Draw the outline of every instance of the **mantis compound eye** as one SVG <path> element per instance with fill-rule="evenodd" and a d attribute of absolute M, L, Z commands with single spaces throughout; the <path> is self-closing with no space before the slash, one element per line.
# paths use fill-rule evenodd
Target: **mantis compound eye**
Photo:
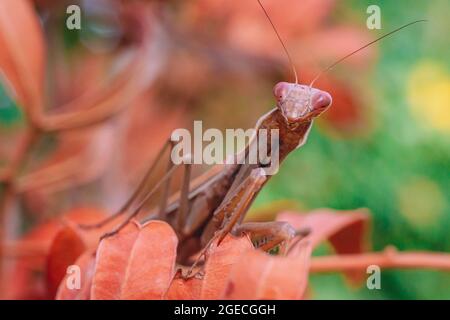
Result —
<path fill-rule="evenodd" d="M 288 92 L 289 87 L 289 83 L 285 82 L 279 82 L 274 86 L 273 93 L 277 101 L 281 101 L 284 100 Z"/>
<path fill-rule="evenodd" d="M 324 91 L 317 90 L 313 95 L 311 99 L 311 104 L 313 112 L 314 111 L 319 111 L 321 112 L 331 105 L 332 101 L 331 95 Z"/>

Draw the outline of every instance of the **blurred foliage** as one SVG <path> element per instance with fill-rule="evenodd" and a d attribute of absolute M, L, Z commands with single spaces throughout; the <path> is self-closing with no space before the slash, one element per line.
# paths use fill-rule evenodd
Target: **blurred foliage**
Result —
<path fill-rule="evenodd" d="M 297 199 L 307 208 L 328 207 L 339 209 L 366 207 L 372 211 L 374 223 L 373 242 L 375 249 L 380 249 L 389 244 L 394 244 L 400 249 L 409 249 L 450 251 L 450 184 L 449 93 L 449 62 L 450 48 L 446 34 L 449 27 L 448 20 L 444 13 L 450 9 L 448 1 L 417 1 L 414 6 L 406 5 L 406 1 L 353 1 L 340 4 L 342 10 L 360 11 L 363 19 L 367 5 L 378 4 L 381 8 L 383 30 L 389 30 L 414 19 L 424 18 L 430 20 L 417 28 L 403 31 L 380 44 L 380 57 L 374 69 L 370 84 L 374 97 L 373 101 L 377 126 L 371 135 L 361 138 L 340 139 L 331 137 L 318 126 L 314 127 L 308 142 L 302 149 L 289 157 L 280 172 L 266 187 L 258 199 L 256 206 L 284 198 Z M 450 299 L 450 275 L 432 271 L 384 271 L 382 275 L 382 289 L 370 291 L 365 287 L 356 291 L 347 288 L 341 275 L 317 275 L 312 277 L 314 298 L 414 299 L 423 298 Z"/>
<path fill-rule="evenodd" d="M 0 125 L 4 127 L 18 122 L 21 120 L 21 114 L 20 110 L 16 105 L 14 101 L 7 95 L 2 85 L 0 83 Z"/>

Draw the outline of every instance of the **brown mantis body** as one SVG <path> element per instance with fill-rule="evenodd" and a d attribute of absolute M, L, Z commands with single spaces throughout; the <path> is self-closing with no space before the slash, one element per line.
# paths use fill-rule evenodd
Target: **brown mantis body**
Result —
<path fill-rule="evenodd" d="M 228 232 L 239 233 L 245 232 L 249 233 L 256 246 L 265 249 L 269 249 L 296 235 L 296 230 L 283 222 L 259 223 L 241 223 L 249 207 L 270 176 L 265 174 L 264 165 L 259 163 L 250 164 L 246 161 L 236 161 L 239 163 L 219 165 L 213 168 L 191 184 L 190 180 L 190 164 L 185 165 L 183 185 L 178 200 L 171 201 L 167 199 L 167 192 L 163 192 L 163 197 L 159 210 L 154 210 L 148 219 L 154 219 L 165 220 L 171 224 L 179 237 L 179 253 L 181 262 L 206 245 L 214 237 L 219 237 L 220 242 Z M 277 107 L 262 117 L 258 122 L 256 129 L 279 130 L 279 158 L 280 162 L 291 152 L 305 143 L 312 124 L 313 119 L 326 110 L 331 104 L 331 97 L 328 93 L 307 86 L 282 82 L 275 86 L 274 93 L 278 101 Z M 171 176 L 176 166 L 171 166 L 166 174 L 153 190 L 145 195 L 138 206 L 118 228 L 107 235 L 112 235 L 122 228 L 127 222 L 139 212 L 144 204 L 157 188 L 161 187 L 168 191 Z M 127 204 L 120 210 L 118 214 L 125 212 L 141 193 L 146 180 L 149 176 L 154 166 L 152 166 L 141 185 Z M 235 157 L 248 157 L 249 145 L 246 150 Z M 171 143 L 169 141 L 160 153 L 162 154 Z M 252 141 L 256 141 L 257 137 L 253 137 Z"/>
<path fill-rule="evenodd" d="M 204 183 L 187 193 L 187 210 L 183 208 L 183 191 L 181 200 L 170 205 L 164 213 L 166 220 L 174 226 L 180 238 L 180 252 L 189 255 L 206 245 L 214 236 L 219 237 L 220 242 L 228 232 L 238 233 L 248 232 L 256 245 L 270 248 L 296 235 L 296 231 L 287 224 L 278 222 L 260 224 L 256 223 L 241 223 L 249 207 L 270 176 L 265 174 L 264 165 L 260 163 L 251 164 L 244 160 L 242 164 L 233 164 L 223 165 L 221 170 L 207 179 Z M 280 83 L 275 87 L 275 92 L 279 100 L 279 106 L 268 113 L 259 120 L 256 128 L 258 133 L 260 129 L 278 129 L 280 138 L 279 147 L 279 154 L 280 162 L 292 151 L 305 143 L 312 123 L 312 119 L 324 111 L 331 103 L 331 96 L 327 93 L 304 86 L 294 84 Z M 239 156 L 248 157 L 248 148 Z"/>
<path fill-rule="evenodd" d="M 121 215 L 129 212 L 127 218 L 114 230 L 104 236 L 114 235 L 139 213 L 158 189 L 162 189 L 162 196 L 159 208 L 152 210 L 147 220 L 154 219 L 165 220 L 173 227 L 179 238 L 178 257 L 179 263 L 184 264 L 194 254 L 204 247 L 203 253 L 215 239 L 219 242 L 229 233 L 238 234 L 247 233 L 256 247 L 266 250 L 270 249 L 302 233 L 284 222 L 242 223 L 244 217 L 253 201 L 270 177 L 264 170 L 265 165 L 260 162 L 253 164 L 246 161 L 250 148 L 257 140 L 257 135 L 249 143 L 244 151 L 234 156 L 236 159 L 245 160 L 231 164 L 217 165 L 191 183 L 191 164 L 184 164 L 184 176 L 180 194 L 169 197 L 170 183 L 171 177 L 178 166 L 170 162 L 167 173 L 151 190 L 147 190 L 146 183 L 165 151 L 174 144 L 168 141 L 134 193 L 124 206 L 114 215 L 96 225 L 84 226 L 89 228 L 101 226 Z M 279 82 L 274 88 L 274 95 L 277 101 L 277 107 L 261 117 L 256 125 L 256 133 L 260 129 L 279 130 L 279 139 L 278 150 L 280 164 L 288 154 L 305 143 L 314 119 L 324 112 L 331 105 L 332 99 L 328 93 L 312 87 L 315 80 L 323 73 L 331 69 L 341 61 L 379 40 L 412 24 L 424 20 L 419 20 L 405 25 L 384 35 L 347 55 L 330 66 L 317 76 L 309 86 L 297 84 L 297 75 L 293 66 L 296 83 Z M 292 61 L 271 20 L 263 8 L 285 50 L 292 65 Z M 271 150 L 271 144 L 266 149 Z M 130 211 L 135 202 L 134 209 Z"/>

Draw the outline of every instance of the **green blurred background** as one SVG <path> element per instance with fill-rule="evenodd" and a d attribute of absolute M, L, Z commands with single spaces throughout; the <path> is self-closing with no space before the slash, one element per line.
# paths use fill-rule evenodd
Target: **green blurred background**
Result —
<path fill-rule="evenodd" d="M 256 204 L 261 206 L 275 200 L 286 199 L 299 199 L 306 208 L 329 207 L 339 209 L 366 207 L 373 213 L 373 244 L 375 250 L 382 250 L 386 245 L 393 244 L 400 250 L 419 250 L 450 251 L 450 138 L 450 79 L 449 66 L 450 48 L 448 38 L 449 24 L 447 15 L 450 9 L 448 1 L 416 1 L 412 4 L 406 1 L 342 1 L 339 5 L 342 10 L 360 10 L 363 14 L 368 5 L 377 4 L 381 7 L 383 30 L 391 30 L 408 21 L 425 18 L 430 21 L 413 30 L 406 30 L 379 44 L 379 58 L 371 74 L 370 84 L 375 92 L 373 106 L 379 126 L 369 135 L 363 138 L 341 139 L 328 135 L 317 127 L 313 128 L 307 144 L 298 152 L 292 154 L 278 173 L 262 192 Z M 381 290 L 348 289 L 342 275 L 312 275 L 312 291 L 315 298 L 362 299 L 450 299 L 450 274 L 441 272 L 401 270 L 397 271 L 382 271 Z"/>

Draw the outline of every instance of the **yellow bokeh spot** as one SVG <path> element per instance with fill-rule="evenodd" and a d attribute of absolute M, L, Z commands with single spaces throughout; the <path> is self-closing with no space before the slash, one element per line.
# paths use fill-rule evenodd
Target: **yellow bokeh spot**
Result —
<path fill-rule="evenodd" d="M 426 178 L 416 178 L 409 181 L 399 189 L 398 196 L 398 203 L 401 214 L 413 225 L 419 229 L 430 229 L 439 225 L 445 206 L 445 198 L 439 186 L 433 181 Z"/>
<path fill-rule="evenodd" d="M 444 67 L 433 61 L 422 61 L 416 65 L 409 77 L 407 88 L 407 97 L 413 114 L 419 122 L 426 124 L 438 130 L 445 132 L 450 132 L 450 75 L 446 72 Z"/>

